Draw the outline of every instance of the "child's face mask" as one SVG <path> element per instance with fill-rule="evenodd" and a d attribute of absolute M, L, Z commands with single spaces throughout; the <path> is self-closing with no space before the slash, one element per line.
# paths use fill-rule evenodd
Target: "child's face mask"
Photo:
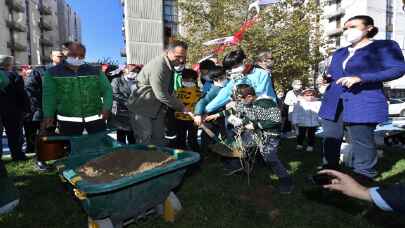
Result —
<path fill-rule="evenodd" d="M 183 87 L 189 88 L 197 86 L 196 85 L 196 83 L 191 81 L 186 81 L 182 82 Z"/>
<path fill-rule="evenodd" d="M 244 69 L 244 65 L 242 64 L 240 65 L 239 66 L 232 69 L 227 72 L 228 76 L 229 76 L 229 78 L 235 81 L 236 81 L 244 77 L 243 71 Z"/>
<path fill-rule="evenodd" d="M 253 103 L 254 99 L 249 95 L 248 97 L 240 99 L 240 102 L 244 105 L 251 105 Z"/>
<path fill-rule="evenodd" d="M 316 98 L 314 94 L 305 94 L 303 97 L 305 101 L 312 101 L 316 100 Z"/>
<path fill-rule="evenodd" d="M 221 81 L 214 81 L 214 85 L 218 87 L 225 87 L 226 83 L 227 85 L 228 79 L 225 79 Z"/>

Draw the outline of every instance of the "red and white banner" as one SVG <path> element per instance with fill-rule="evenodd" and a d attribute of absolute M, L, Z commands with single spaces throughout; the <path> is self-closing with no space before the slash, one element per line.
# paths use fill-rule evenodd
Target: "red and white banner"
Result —
<path fill-rule="evenodd" d="M 253 3 L 249 5 L 249 11 L 253 8 L 255 8 L 257 12 L 256 16 L 255 16 L 251 19 L 246 20 L 239 30 L 231 36 L 210 40 L 202 44 L 206 46 L 211 46 L 213 45 L 218 46 L 214 49 L 213 53 L 220 53 L 224 51 L 227 46 L 236 45 L 240 43 L 243 39 L 246 32 L 248 30 L 259 20 L 259 16 L 258 15 L 260 10 L 260 6 L 277 3 L 281 0 L 258 0 Z"/>

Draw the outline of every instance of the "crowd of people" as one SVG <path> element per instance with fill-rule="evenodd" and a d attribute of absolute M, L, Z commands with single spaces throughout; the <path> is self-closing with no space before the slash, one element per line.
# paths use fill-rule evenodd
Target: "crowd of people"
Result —
<path fill-rule="evenodd" d="M 322 126 L 322 148 L 319 152 L 322 163 L 322 174 L 330 177 L 330 182 L 325 184 L 325 188 L 336 190 L 353 197 L 372 201 L 382 209 L 404 212 L 405 188 L 402 184 L 381 188 L 366 188 L 361 185 L 376 184 L 373 179 L 377 174 L 375 168 L 378 159 L 373 134 L 376 125 L 388 119 L 387 103 L 382 88 L 382 82 L 398 78 L 405 74 L 405 64 L 401 49 L 394 41 L 372 40 L 378 30 L 369 16 L 356 16 L 346 21 L 344 36 L 353 45 L 337 50 L 334 54 L 327 75 L 323 75 L 321 87 L 327 85 L 326 91 L 320 91 L 312 87 L 305 87 L 301 80 L 293 80 L 291 92 L 277 90 L 271 72 L 274 66 L 271 51 L 266 50 L 251 57 L 254 61 L 250 62 L 242 49 L 233 50 L 226 54 L 222 61 L 207 59 L 199 63 L 199 69 L 186 69 L 188 45 L 184 42 L 174 41 L 169 44 L 164 54 L 158 56 L 145 65 L 128 64 L 111 82 L 100 68 L 85 62 L 86 48 L 82 43 L 69 42 L 51 54 L 53 64 L 42 69 L 14 70 L 12 56 L 0 56 L 0 101 L 1 107 L 0 114 L 0 129 L 5 129 L 13 161 L 27 160 L 23 150 L 23 134 L 27 143 L 26 152 L 36 152 L 36 141 L 41 131 L 57 128 L 59 134 L 67 136 L 81 135 L 85 131 L 89 134 L 104 131 L 108 128 L 116 129 L 118 141 L 124 144 L 150 144 L 192 150 L 200 153 L 202 158 L 211 150 L 211 144 L 241 136 L 244 147 L 259 147 L 259 154 L 264 162 L 279 178 L 279 193 L 292 193 L 294 186 L 293 179 L 278 156 L 280 141 L 296 135 L 296 149 L 315 152 L 316 132 Z M 353 166 L 348 169 L 342 168 L 339 158 L 341 144 L 346 133 L 349 137 L 353 152 Z M 241 171 L 240 159 L 223 158 L 225 173 L 231 175 Z M 47 171 L 53 168 L 38 160 L 35 165 L 39 171 Z M 0 161 L 0 175 L 7 176 L 4 166 Z M 215 137 L 203 131 L 199 137 L 199 129 L 209 129 Z M 259 138 L 260 144 L 252 145 Z"/>

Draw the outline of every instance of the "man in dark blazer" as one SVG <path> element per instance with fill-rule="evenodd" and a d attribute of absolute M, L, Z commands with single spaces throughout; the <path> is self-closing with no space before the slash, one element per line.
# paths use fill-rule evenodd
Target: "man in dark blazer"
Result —
<path fill-rule="evenodd" d="M 168 107 L 180 112 L 191 112 L 176 97 L 174 93 L 174 72 L 182 70 L 186 62 L 187 52 L 187 44 L 180 41 L 175 41 L 168 46 L 166 53 L 151 60 L 142 70 L 137 77 L 136 89 L 132 93 L 128 102 L 128 108 L 133 114 L 131 117 L 131 123 L 137 143 L 146 144 L 163 145 L 164 141 L 164 133 L 165 125 L 164 120 Z"/>
<path fill-rule="evenodd" d="M 141 65 L 129 64 L 123 72 L 121 72 L 121 76 L 113 79 L 111 83 L 112 87 L 113 94 L 113 98 L 112 115 L 109 121 L 109 125 L 117 129 L 117 141 L 123 144 L 134 144 L 135 142 L 134 134 L 130 122 L 130 118 L 131 114 L 128 109 L 127 104 L 132 91 L 136 89 L 136 79 L 138 74 L 143 66 Z"/>
<path fill-rule="evenodd" d="M 24 113 L 29 112 L 30 108 L 30 102 L 24 88 L 24 82 L 21 76 L 12 71 L 13 63 L 13 56 L 8 56 L 0 55 L 0 70 L 7 78 L 9 82 L 7 86 L 4 89 L 0 90 L 0 118 L 6 131 L 8 143 L 13 161 L 19 161 L 27 159 L 23 151 L 22 144 L 23 146 L 23 135 L 22 126 Z"/>

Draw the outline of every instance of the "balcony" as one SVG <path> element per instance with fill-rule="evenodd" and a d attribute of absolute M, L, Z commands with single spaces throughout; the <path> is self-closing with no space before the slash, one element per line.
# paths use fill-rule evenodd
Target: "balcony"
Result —
<path fill-rule="evenodd" d="M 327 35 L 330 37 L 336 37 L 340 36 L 343 32 L 343 30 L 341 29 L 335 28 L 337 29 L 332 29 L 328 31 L 327 30 Z"/>
<path fill-rule="evenodd" d="M 40 14 L 43 15 L 52 15 L 52 11 L 51 7 L 42 5 L 42 6 L 39 7 Z"/>
<path fill-rule="evenodd" d="M 16 11 L 17 12 L 24 12 L 25 10 L 25 3 L 21 0 L 6 0 L 6 3 L 8 7 L 12 10 Z"/>
<path fill-rule="evenodd" d="M 53 27 L 51 23 L 49 22 L 48 22 L 42 18 L 41 17 L 40 23 L 39 25 L 42 30 L 47 31 L 52 31 L 53 29 Z"/>
<path fill-rule="evenodd" d="M 27 51 L 27 46 L 16 41 L 12 42 L 13 41 L 9 41 L 8 43 L 7 41 L 7 47 L 17 52 L 23 52 Z"/>
<path fill-rule="evenodd" d="M 53 43 L 52 39 L 48 38 L 41 38 L 40 41 L 41 44 L 46 47 L 53 47 Z"/>
<path fill-rule="evenodd" d="M 121 52 L 121 57 L 127 57 L 126 48 L 122 48 L 120 52 Z"/>
<path fill-rule="evenodd" d="M 335 20 L 344 16 L 345 14 L 345 9 L 341 8 L 339 9 L 334 11 L 326 12 L 326 18 L 330 20 Z"/>
<path fill-rule="evenodd" d="M 26 32 L 27 28 L 26 27 L 23 23 L 13 20 L 10 20 L 10 19 L 6 21 L 7 26 L 12 30 L 19 32 Z"/>
<path fill-rule="evenodd" d="M 326 3 L 326 4 L 330 5 L 335 4 L 340 4 L 342 0 L 327 0 Z"/>

